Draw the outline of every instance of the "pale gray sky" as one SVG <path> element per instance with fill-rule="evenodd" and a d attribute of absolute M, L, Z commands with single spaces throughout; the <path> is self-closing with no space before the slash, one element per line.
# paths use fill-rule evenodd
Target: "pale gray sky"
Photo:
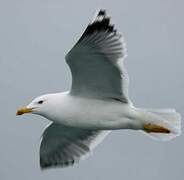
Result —
<path fill-rule="evenodd" d="M 184 105 L 183 101 L 184 81 L 184 56 L 183 52 L 184 42 L 184 25 L 183 21 L 184 13 L 183 9 L 184 3 L 182 0 L 153 0 L 117 0 L 119 1 L 96 0 L 74 1 L 68 0 L 0 0 L 0 103 L 1 124 L 0 129 L 0 179 L 3 180 L 30 180 L 34 179 L 43 180 L 57 179 L 72 180 L 103 180 L 121 179 L 132 180 L 136 179 L 147 180 L 164 180 L 183 179 L 184 175 L 184 159 L 183 155 L 184 145 L 183 135 L 170 142 L 163 143 L 157 142 L 138 132 L 128 131 L 117 131 L 111 134 L 94 152 L 93 156 L 83 161 L 77 166 L 70 168 L 49 170 L 42 172 L 39 167 L 39 149 L 40 137 L 44 128 L 48 121 L 38 116 L 29 115 L 16 118 L 15 113 L 17 107 L 26 104 L 36 96 L 46 93 L 52 92 L 65 91 L 70 87 L 71 79 L 69 69 L 64 60 L 64 55 L 73 45 L 79 37 L 92 17 L 96 9 L 101 8 L 106 8 L 116 26 L 124 35 L 127 42 L 129 55 L 126 62 L 131 82 L 130 85 L 130 95 L 132 100 L 136 106 L 145 107 L 163 108 L 174 107 L 184 116 Z"/>

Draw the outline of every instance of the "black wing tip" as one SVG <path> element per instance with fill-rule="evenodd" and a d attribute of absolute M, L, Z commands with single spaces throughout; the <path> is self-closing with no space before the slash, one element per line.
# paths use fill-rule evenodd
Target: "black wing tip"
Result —
<path fill-rule="evenodd" d="M 106 14 L 106 10 L 104 9 L 100 9 L 97 15 L 98 16 L 105 16 Z"/>
<path fill-rule="evenodd" d="M 73 163 L 74 164 L 70 163 L 67 163 L 63 164 L 40 164 L 40 169 L 43 170 L 51 169 L 56 168 L 62 168 L 71 167 L 75 164 Z"/>
<path fill-rule="evenodd" d="M 114 24 L 113 26 L 110 22 L 110 16 L 107 16 L 106 10 L 104 9 L 100 9 L 97 14 L 94 21 L 91 21 L 93 22 L 88 25 L 92 27 L 91 28 L 97 31 L 103 31 L 116 32 L 115 28 L 114 30 Z"/>
<path fill-rule="evenodd" d="M 41 170 L 51 169 L 54 168 L 63 168 L 67 167 L 72 166 L 76 163 L 79 161 L 71 160 L 73 161 L 68 161 L 60 163 L 56 162 L 55 163 L 51 162 L 44 162 L 41 158 L 40 160 L 40 166 Z"/>
<path fill-rule="evenodd" d="M 88 25 L 81 38 L 79 41 L 83 39 L 83 38 L 92 34 L 95 32 L 104 32 L 115 33 L 118 31 L 113 27 L 115 26 L 110 23 L 110 16 L 107 16 L 106 10 L 104 9 L 100 9 L 97 13 L 97 15 L 96 15 L 94 20 Z"/>

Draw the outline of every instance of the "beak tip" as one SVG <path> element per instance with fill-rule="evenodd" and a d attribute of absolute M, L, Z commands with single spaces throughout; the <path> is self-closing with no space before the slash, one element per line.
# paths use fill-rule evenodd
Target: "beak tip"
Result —
<path fill-rule="evenodd" d="M 23 114 L 32 112 L 32 109 L 30 108 L 24 107 L 19 109 L 18 109 L 16 113 L 16 116 L 22 115 Z"/>
<path fill-rule="evenodd" d="M 19 112 L 21 111 L 17 111 L 16 114 L 16 116 L 22 115 L 23 114 Z"/>

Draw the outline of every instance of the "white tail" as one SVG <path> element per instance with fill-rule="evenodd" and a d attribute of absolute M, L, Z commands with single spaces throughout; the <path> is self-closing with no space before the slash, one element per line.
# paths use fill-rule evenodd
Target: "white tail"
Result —
<path fill-rule="evenodd" d="M 167 141 L 172 139 L 181 134 L 181 117 L 179 113 L 178 113 L 173 109 L 141 109 L 144 115 L 144 122 L 148 123 L 149 124 L 153 124 L 166 130 L 167 130 L 166 133 L 162 132 L 163 133 L 153 132 L 147 132 L 145 131 L 147 135 L 154 139 L 162 141 Z"/>

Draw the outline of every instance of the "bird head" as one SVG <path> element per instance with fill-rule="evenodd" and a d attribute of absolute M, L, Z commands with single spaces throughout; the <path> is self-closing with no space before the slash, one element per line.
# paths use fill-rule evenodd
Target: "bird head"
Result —
<path fill-rule="evenodd" d="M 50 105 L 51 103 L 52 105 L 53 94 L 46 94 L 48 95 L 43 95 L 36 98 L 30 103 L 27 106 L 19 108 L 16 113 L 16 115 L 22 115 L 26 113 L 30 113 L 35 114 L 44 115 L 44 113 L 46 113 L 48 108 Z"/>

